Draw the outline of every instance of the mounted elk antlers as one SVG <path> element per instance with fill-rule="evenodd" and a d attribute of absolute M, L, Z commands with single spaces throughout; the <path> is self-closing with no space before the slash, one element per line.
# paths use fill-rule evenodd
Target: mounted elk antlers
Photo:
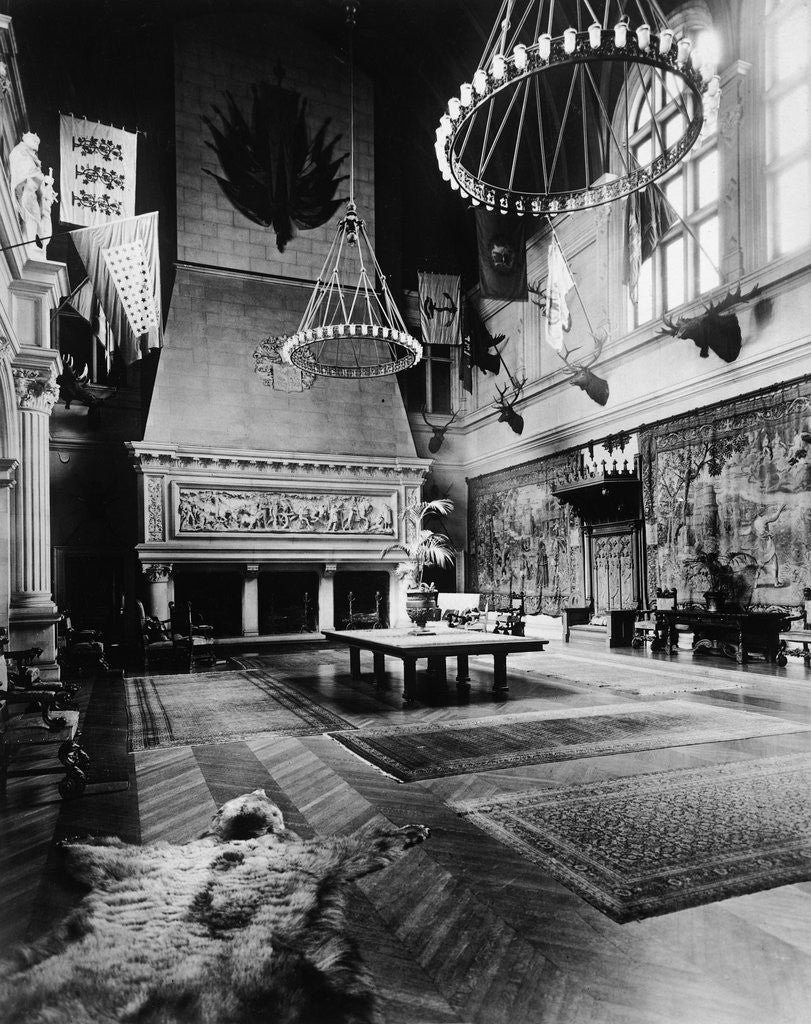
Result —
<path fill-rule="evenodd" d="M 573 372 L 568 383 L 581 388 L 593 401 L 602 406 L 606 405 L 609 395 L 609 386 L 607 381 L 593 373 L 590 368 L 598 360 L 606 340 L 610 337 L 609 327 L 606 325 L 596 333 L 591 335 L 594 341 L 594 349 L 587 362 L 572 362 L 569 354 L 565 349 L 559 353 L 566 364 Z"/>
<path fill-rule="evenodd" d="M 741 295 L 741 285 L 734 292 L 730 289 L 724 298 L 711 304 L 699 315 L 674 321 L 666 316 L 663 317 L 664 328 L 660 328 L 659 334 L 692 339 L 699 350 L 699 356 L 707 359 L 710 349 L 727 363 L 736 361 L 741 349 L 742 341 L 740 326 L 736 314 L 721 315 L 726 310 L 740 303 L 746 302 L 760 293 L 760 288 L 756 285 L 745 295 Z"/>
<path fill-rule="evenodd" d="M 506 395 L 508 385 L 504 386 L 503 390 L 496 388 L 498 396 L 494 406 L 500 413 L 498 422 L 506 422 L 515 433 L 519 435 L 524 431 L 524 420 L 522 416 L 514 411 L 514 407 L 521 396 L 522 391 L 527 381 L 526 376 L 519 382 L 512 381 L 514 392 L 512 400 L 507 400 Z"/>
<path fill-rule="evenodd" d="M 427 418 L 425 414 L 425 405 L 423 404 L 421 411 L 422 416 L 427 426 L 431 428 L 433 434 L 428 443 L 428 451 L 435 455 L 440 449 L 444 441 L 446 431 L 454 421 L 459 414 L 460 409 L 453 413 L 451 418 L 444 426 L 438 426 L 431 423 Z"/>

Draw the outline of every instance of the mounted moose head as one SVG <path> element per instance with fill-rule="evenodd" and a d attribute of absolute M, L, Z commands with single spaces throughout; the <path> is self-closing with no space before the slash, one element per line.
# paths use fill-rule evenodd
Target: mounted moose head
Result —
<path fill-rule="evenodd" d="M 498 422 L 507 422 L 511 429 L 518 435 L 522 434 L 524 427 L 524 420 L 522 416 L 514 411 L 514 407 L 521 396 L 522 391 L 527 381 L 526 376 L 518 383 L 513 382 L 514 393 L 511 401 L 506 400 L 507 384 L 502 391 L 497 388 L 498 397 L 493 407 L 500 412 Z"/>
<path fill-rule="evenodd" d="M 422 406 L 421 413 L 426 424 L 434 432 L 428 443 L 428 449 L 430 453 L 435 454 L 439 451 L 444 441 L 446 431 L 454 421 L 458 415 L 460 410 L 455 411 L 450 420 L 443 426 L 437 426 L 428 421 L 425 412 L 425 405 Z"/>
<path fill-rule="evenodd" d="M 723 360 L 729 363 L 736 361 L 741 349 L 742 341 L 740 326 L 736 315 L 720 315 L 726 310 L 738 304 L 750 300 L 761 291 L 756 285 L 748 294 L 742 295 L 740 284 L 735 291 L 729 290 L 724 298 L 716 303 L 712 303 L 699 315 L 689 318 L 680 318 L 676 321 L 663 316 L 664 329 L 660 328 L 659 334 L 692 339 L 699 350 L 699 356 L 707 359 L 710 349 Z"/>

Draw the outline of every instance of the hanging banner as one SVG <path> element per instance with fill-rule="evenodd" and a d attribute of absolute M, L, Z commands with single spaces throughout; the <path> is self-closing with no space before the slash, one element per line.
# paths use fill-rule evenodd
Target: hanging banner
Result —
<path fill-rule="evenodd" d="M 458 275 L 437 274 L 420 272 L 418 276 L 419 282 L 419 299 L 422 340 L 424 344 L 438 344 L 456 346 L 461 345 L 461 330 L 460 301 L 461 296 L 460 279 Z"/>
<path fill-rule="evenodd" d="M 141 358 L 148 350 L 162 347 L 162 328 L 159 271 L 158 236 L 158 213 L 154 212 L 137 217 L 116 221 L 103 227 L 89 228 L 72 232 L 71 236 L 115 337 L 124 362 L 129 364 Z"/>
<path fill-rule="evenodd" d="M 633 192 L 626 201 L 625 251 L 624 282 L 628 285 L 631 301 L 635 304 L 638 300 L 638 281 L 642 263 L 650 258 L 664 236 L 674 225 L 678 219 L 675 211 L 655 181 L 639 191 Z"/>
<path fill-rule="evenodd" d="M 547 343 L 559 353 L 563 351 L 563 334 L 570 331 L 572 323 L 568 302 L 569 293 L 575 286 L 566 261 L 557 239 L 553 235 L 553 240 L 548 249 L 548 268 L 545 323 L 545 335 Z"/>
<path fill-rule="evenodd" d="M 478 243 L 480 288 L 482 297 L 512 300 L 523 300 L 527 299 L 526 247 L 525 241 L 526 227 L 524 219 L 486 210 L 480 207 L 475 210 Z"/>
<path fill-rule="evenodd" d="M 60 115 L 60 219 L 63 223 L 87 226 L 95 226 L 119 219 L 132 217 L 135 212 L 137 134 L 69 115 Z"/>

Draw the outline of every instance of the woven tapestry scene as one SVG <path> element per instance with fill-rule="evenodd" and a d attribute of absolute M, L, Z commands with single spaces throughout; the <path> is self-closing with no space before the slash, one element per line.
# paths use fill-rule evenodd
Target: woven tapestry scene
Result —
<path fill-rule="evenodd" d="M 320 706 L 297 688 L 283 682 L 266 671 L 247 671 L 214 672 L 193 676 L 136 677 L 125 681 L 129 730 L 129 750 L 134 751 L 162 747 L 227 741 L 265 732 L 272 732 L 281 735 L 316 735 L 335 728 L 352 729 L 350 723 Z"/>
<path fill-rule="evenodd" d="M 615 708 L 587 708 L 473 719 L 432 725 L 361 729 L 346 733 L 330 733 L 334 739 L 363 758 L 403 782 L 549 762 L 624 753 L 651 748 L 725 741 L 757 736 L 811 731 L 811 726 L 798 725 L 761 715 L 674 700 L 666 702 L 647 702 Z"/>
<path fill-rule="evenodd" d="M 554 876 L 613 919 L 625 922 L 811 878 L 811 755 L 801 754 L 662 772 L 495 799 L 457 803 L 457 809 L 481 828 Z"/>

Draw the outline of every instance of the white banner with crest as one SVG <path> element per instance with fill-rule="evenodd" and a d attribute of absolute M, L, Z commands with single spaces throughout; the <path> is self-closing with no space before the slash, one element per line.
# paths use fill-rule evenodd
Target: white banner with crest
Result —
<path fill-rule="evenodd" d="M 60 115 L 60 219 L 63 223 L 86 226 L 106 225 L 110 221 L 134 216 L 135 208 L 137 134 L 69 115 Z"/>

